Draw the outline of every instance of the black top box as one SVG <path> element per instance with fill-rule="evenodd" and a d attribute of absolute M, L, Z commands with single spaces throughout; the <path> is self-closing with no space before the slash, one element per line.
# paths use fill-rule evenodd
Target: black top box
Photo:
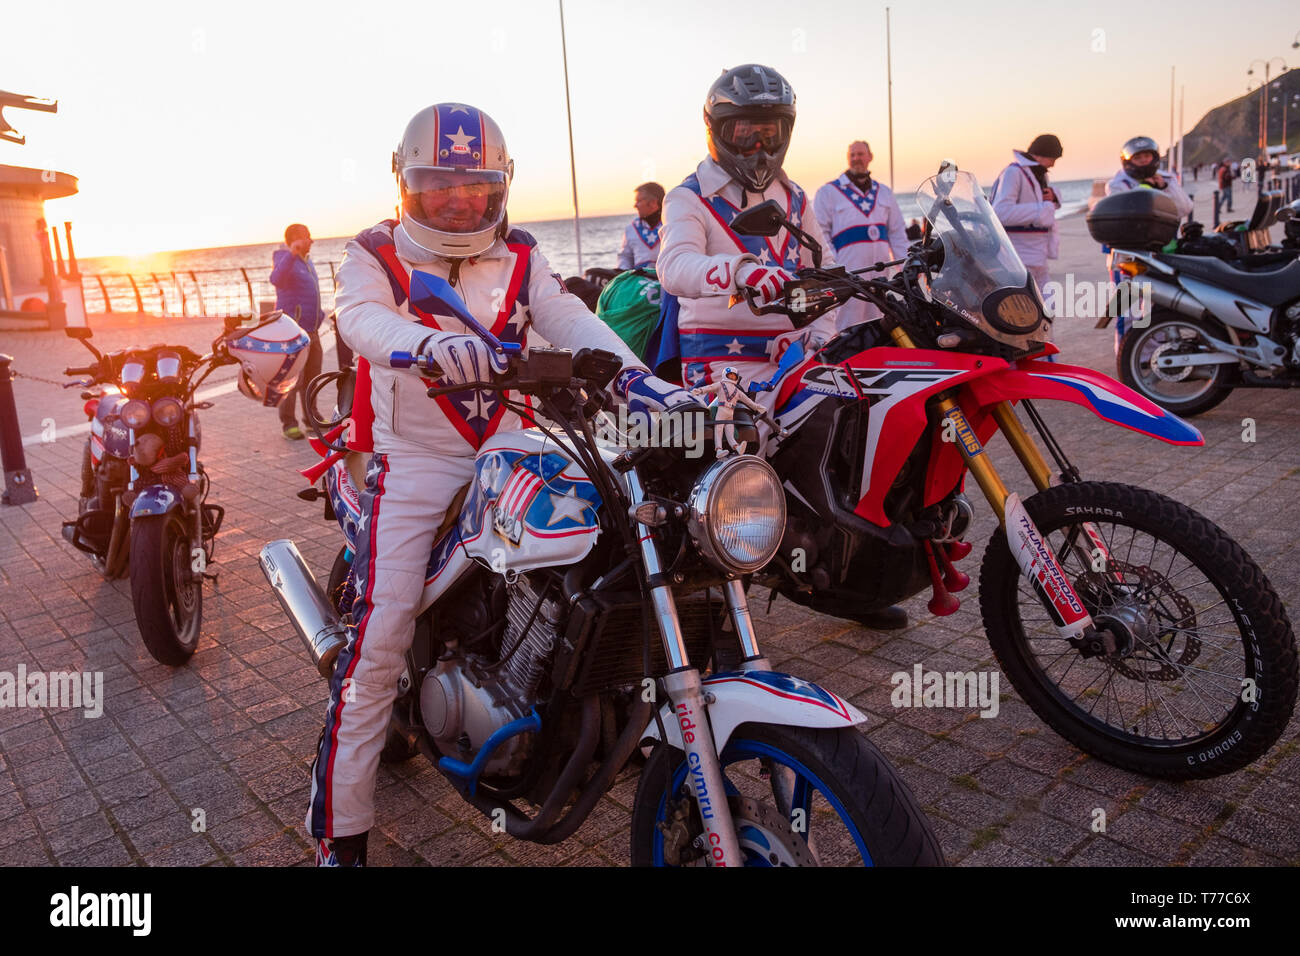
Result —
<path fill-rule="evenodd" d="M 1143 250 L 1159 249 L 1177 236 L 1180 222 L 1175 204 L 1172 199 L 1159 190 L 1147 186 L 1116 193 L 1101 199 L 1087 215 L 1087 225 L 1090 233 L 1095 240 L 1113 248 Z"/>

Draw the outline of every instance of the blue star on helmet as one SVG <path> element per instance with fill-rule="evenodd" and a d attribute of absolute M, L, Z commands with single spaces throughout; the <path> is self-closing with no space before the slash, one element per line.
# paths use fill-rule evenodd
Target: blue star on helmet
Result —
<path fill-rule="evenodd" d="M 738 338 L 734 338 L 731 342 L 727 343 L 725 347 L 729 355 L 730 354 L 740 354 L 743 350 L 743 345 L 739 342 Z"/>
<path fill-rule="evenodd" d="M 470 108 L 462 104 L 451 104 L 448 111 L 450 115 L 459 112 L 470 113 Z"/>

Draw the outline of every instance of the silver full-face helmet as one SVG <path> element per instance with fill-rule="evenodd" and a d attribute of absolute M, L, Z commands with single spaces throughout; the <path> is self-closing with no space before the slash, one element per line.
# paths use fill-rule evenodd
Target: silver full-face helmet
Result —
<path fill-rule="evenodd" d="M 448 258 L 468 258 L 485 252 L 505 230 L 508 193 L 514 169 L 501 129 L 485 112 L 462 103 L 440 103 L 421 110 L 410 120 L 392 159 L 401 195 L 401 222 L 412 241 L 434 254 Z"/>

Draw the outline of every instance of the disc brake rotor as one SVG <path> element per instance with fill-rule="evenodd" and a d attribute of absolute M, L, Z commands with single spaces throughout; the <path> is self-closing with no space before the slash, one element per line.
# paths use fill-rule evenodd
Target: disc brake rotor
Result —
<path fill-rule="evenodd" d="M 737 795 L 729 795 L 728 800 L 745 866 L 819 866 L 819 860 L 791 824 L 775 806 Z M 702 829 L 690 798 L 684 797 L 669 804 L 668 820 L 658 826 L 664 834 L 664 859 L 672 865 L 707 865 L 702 847 Z"/>
<path fill-rule="evenodd" d="M 1137 565 L 1108 558 L 1104 572 L 1089 572 L 1075 579 L 1075 588 L 1093 608 L 1093 616 L 1118 623 L 1127 631 L 1129 638 L 1124 649 L 1105 658 L 1117 671 L 1131 679 L 1144 682 L 1176 680 L 1183 676 L 1183 670 L 1199 657 L 1202 645 L 1194 632 L 1196 621 L 1193 605 L 1162 574 L 1147 566 Z M 1116 600 L 1114 593 L 1117 583 L 1112 577 L 1122 574 L 1124 595 Z M 1176 659 L 1171 651 L 1181 641 L 1182 648 Z M 1171 626 L 1179 629 L 1171 633 Z"/>
<path fill-rule="evenodd" d="M 820 863 L 801 836 L 795 833 L 789 820 L 774 806 L 745 797 L 731 796 L 729 800 L 745 865 L 790 866 L 816 866 Z"/>
<path fill-rule="evenodd" d="M 1149 367 L 1151 371 L 1158 379 L 1168 382 L 1184 382 L 1193 374 L 1195 367 L 1191 365 L 1175 366 L 1173 370 L 1163 369 L 1157 365 L 1157 360 L 1167 355 L 1176 355 L 1195 354 L 1201 350 L 1197 349 L 1189 350 L 1185 347 L 1189 344 L 1185 339 L 1176 341 L 1165 342 L 1156 347 L 1150 356 Z"/>

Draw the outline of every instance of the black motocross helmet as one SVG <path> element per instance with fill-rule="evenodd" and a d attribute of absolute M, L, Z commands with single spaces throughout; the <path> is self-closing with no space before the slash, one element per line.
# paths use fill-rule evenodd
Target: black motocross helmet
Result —
<path fill-rule="evenodd" d="M 746 64 L 725 71 L 709 88 L 704 108 L 710 156 L 748 190 L 762 193 L 778 174 L 788 147 L 795 117 L 795 96 L 789 83 L 772 68 L 756 64 Z M 754 124 L 761 125 L 774 124 L 774 128 L 763 134 L 755 134 Z M 761 147 L 747 156 L 743 153 L 761 143 Z"/>

